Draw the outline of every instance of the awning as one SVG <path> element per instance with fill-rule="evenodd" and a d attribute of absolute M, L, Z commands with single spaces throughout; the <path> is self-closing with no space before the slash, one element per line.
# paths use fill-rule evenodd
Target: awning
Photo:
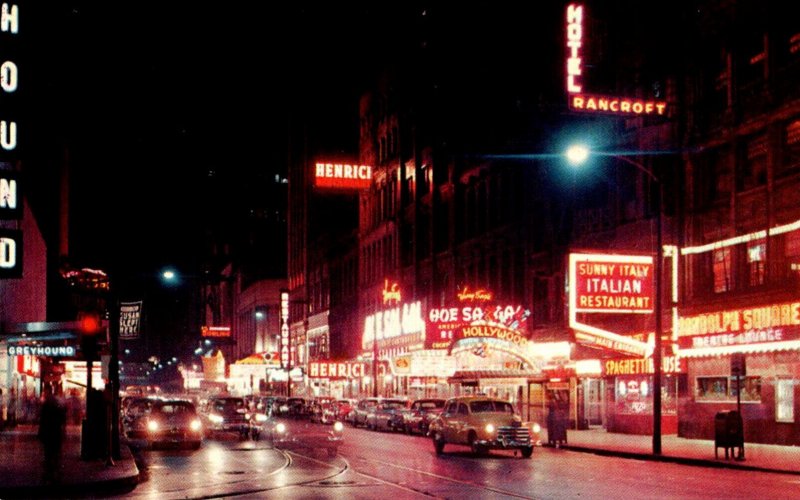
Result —
<path fill-rule="evenodd" d="M 529 371 L 517 370 L 488 370 L 458 370 L 450 377 L 448 377 L 448 383 L 461 382 L 467 380 L 480 380 L 506 378 L 523 378 L 530 382 L 545 381 L 549 379 L 542 373 L 533 373 Z"/>

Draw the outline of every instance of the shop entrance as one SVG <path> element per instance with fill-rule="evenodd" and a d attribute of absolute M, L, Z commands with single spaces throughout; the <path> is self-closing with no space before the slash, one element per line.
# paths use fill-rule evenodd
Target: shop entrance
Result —
<path fill-rule="evenodd" d="M 589 427 L 600 427 L 604 425 L 605 418 L 603 401 L 604 385 L 604 380 L 600 379 L 584 379 L 584 404 L 585 418 Z"/>

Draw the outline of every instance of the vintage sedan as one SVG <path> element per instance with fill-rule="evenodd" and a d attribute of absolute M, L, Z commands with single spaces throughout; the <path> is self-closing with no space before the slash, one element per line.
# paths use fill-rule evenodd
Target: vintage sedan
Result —
<path fill-rule="evenodd" d="M 409 434 L 416 432 L 427 435 L 430 424 L 442 411 L 446 400 L 442 398 L 427 398 L 413 401 L 408 411 L 403 413 L 402 430 Z"/>
<path fill-rule="evenodd" d="M 331 426 L 313 423 L 307 420 L 301 420 L 280 416 L 272 411 L 268 411 L 263 418 L 258 419 L 257 427 L 254 431 L 254 435 L 264 436 L 277 449 L 302 450 L 325 449 L 329 457 L 336 457 L 338 449 L 343 443 L 343 424 L 337 421 Z"/>
<path fill-rule="evenodd" d="M 397 421 L 394 417 L 403 413 L 407 408 L 406 401 L 399 399 L 383 399 L 370 409 L 366 416 L 366 428 L 374 430 L 395 430 L 394 425 Z M 400 417 L 400 422 L 402 422 L 402 417 Z"/>
<path fill-rule="evenodd" d="M 174 399 L 154 400 L 149 413 L 145 418 L 146 440 L 151 447 L 163 444 L 185 444 L 194 449 L 198 449 L 201 445 L 203 433 L 203 427 L 194 405 L 191 401 Z"/>
<path fill-rule="evenodd" d="M 483 396 L 462 396 L 447 400 L 442 413 L 431 422 L 429 433 L 432 437 L 436 455 L 442 454 L 446 444 L 468 445 L 476 455 L 484 455 L 490 450 L 495 449 L 519 451 L 523 458 L 530 458 L 540 430 L 539 424 L 523 422 L 520 416 L 515 413 L 513 405 L 509 401 Z"/>
<path fill-rule="evenodd" d="M 226 396 L 216 396 L 208 400 L 203 414 L 205 431 L 208 436 L 213 436 L 217 432 L 236 432 L 242 440 L 249 435 L 250 429 L 250 416 L 248 413 L 248 407 L 244 399 L 240 397 Z"/>

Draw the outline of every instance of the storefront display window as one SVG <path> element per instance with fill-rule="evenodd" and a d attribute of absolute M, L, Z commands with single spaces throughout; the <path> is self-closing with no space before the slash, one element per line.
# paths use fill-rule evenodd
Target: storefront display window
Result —
<path fill-rule="evenodd" d="M 737 383 L 735 377 L 729 377 L 719 376 L 717 377 L 698 377 L 696 380 L 696 400 L 709 402 L 728 401 L 735 401 L 737 397 Z M 741 383 L 741 396 L 740 400 L 743 402 L 761 402 L 761 377 L 745 377 Z"/>
<path fill-rule="evenodd" d="M 618 377 L 615 382 L 616 404 L 616 414 L 623 415 L 652 414 L 652 377 Z M 662 382 L 662 415 L 676 414 L 677 386 L 673 378 L 667 376 Z"/>
<path fill-rule="evenodd" d="M 795 380 L 782 379 L 777 381 L 776 386 L 776 394 L 775 398 L 776 404 L 776 422 L 794 423 L 794 390 Z"/>

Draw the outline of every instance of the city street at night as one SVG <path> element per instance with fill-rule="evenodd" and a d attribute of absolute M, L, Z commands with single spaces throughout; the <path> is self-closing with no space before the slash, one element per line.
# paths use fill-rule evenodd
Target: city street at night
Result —
<path fill-rule="evenodd" d="M 438 458 L 429 439 L 395 433 L 380 433 L 347 427 L 347 441 L 336 458 L 329 458 L 322 452 L 289 452 L 273 449 L 265 442 L 239 441 L 232 435 L 220 440 L 207 440 L 199 451 L 147 450 L 138 455 L 143 466 L 141 483 L 124 498 L 176 499 L 239 496 L 246 498 L 440 498 L 461 499 L 484 498 L 612 498 L 685 499 L 794 498 L 794 492 L 800 485 L 800 475 L 732 470 L 609 457 L 545 447 L 536 448 L 532 459 L 522 459 L 511 452 L 493 452 L 487 457 L 476 457 L 465 447 L 454 447 Z"/>
<path fill-rule="evenodd" d="M 786 3 L 757 0 L 585 0 L 432 2 L 203 2 L 180 0 L 134 5 L 127 2 L 0 0 L 0 498 L 71 498 L 211 499 L 215 498 L 472 499 L 790 499 L 800 490 L 800 19 Z"/>

